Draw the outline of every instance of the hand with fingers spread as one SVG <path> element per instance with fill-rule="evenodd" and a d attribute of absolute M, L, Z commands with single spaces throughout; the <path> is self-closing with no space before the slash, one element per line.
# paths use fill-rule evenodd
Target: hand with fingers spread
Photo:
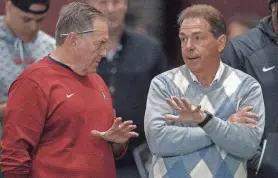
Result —
<path fill-rule="evenodd" d="M 228 121 L 236 123 L 242 124 L 250 128 L 252 128 L 256 127 L 257 121 L 255 120 L 259 118 L 259 116 L 258 115 L 252 112 L 253 106 L 248 106 L 243 108 L 242 108 L 238 110 L 235 114 L 231 115 L 228 119 Z"/>
<path fill-rule="evenodd" d="M 201 122 L 205 119 L 206 115 L 202 110 L 201 112 L 201 107 L 199 104 L 197 107 L 191 104 L 190 102 L 183 98 L 172 97 L 172 99 L 167 98 L 167 103 L 173 107 L 179 114 L 178 116 L 173 115 L 171 114 L 167 114 L 166 117 L 167 119 L 172 120 L 177 120 L 184 121 L 184 122 L 192 124 L 192 123 L 197 124 Z"/>
<path fill-rule="evenodd" d="M 101 131 L 94 130 L 91 132 L 92 134 L 93 135 L 107 141 L 115 143 L 124 143 L 128 141 L 131 137 L 137 137 L 140 135 L 137 133 L 132 131 L 136 128 L 136 125 L 133 125 L 133 121 L 130 121 L 132 120 L 122 122 L 122 119 L 120 118 L 116 118 L 111 128 L 104 132 L 99 132 Z"/>

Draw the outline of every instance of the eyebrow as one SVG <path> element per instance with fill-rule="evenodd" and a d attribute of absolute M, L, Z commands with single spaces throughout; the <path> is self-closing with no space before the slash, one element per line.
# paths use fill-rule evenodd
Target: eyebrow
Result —
<path fill-rule="evenodd" d="M 203 33 L 200 31 L 195 31 L 197 32 L 193 32 L 192 35 L 197 35 Z M 179 36 L 184 36 L 187 35 L 183 32 L 179 32 Z"/>

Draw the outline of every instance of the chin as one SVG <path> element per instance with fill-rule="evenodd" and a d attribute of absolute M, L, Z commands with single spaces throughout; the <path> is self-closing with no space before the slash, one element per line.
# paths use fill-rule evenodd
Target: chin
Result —
<path fill-rule="evenodd" d="M 35 37 L 37 33 L 29 35 L 24 35 L 21 37 L 19 37 L 22 41 L 27 42 L 28 42 L 32 41 Z"/>
<path fill-rule="evenodd" d="M 203 71 L 203 67 L 202 69 L 201 66 L 191 66 L 187 65 L 187 66 L 192 73 L 199 73 Z"/>
<path fill-rule="evenodd" d="M 93 70 L 90 70 L 86 73 L 90 74 L 93 74 L 97 72 L 97 70 L 95 69 L 91 69 Z"/>

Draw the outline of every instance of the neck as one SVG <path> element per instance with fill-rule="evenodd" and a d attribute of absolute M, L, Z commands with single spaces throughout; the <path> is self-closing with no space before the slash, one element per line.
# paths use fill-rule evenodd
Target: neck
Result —
<path fill-rule="evenodd" d="M 194 73 L 194 74 L 197 78 L 199 82 L 204 86 L 202 87 L 208 88 L 210 86 L 214 79 L 220 65 L 220 61 L 218 64 L 213 66 L 210 68 L 206 70 L 204 70 L 198 73 Z"/>
<path fill-rule="evenodd" d="M 67 66 L 72 69 L 75 73 L 81 76 L 85 76 L 86 74 L 81 70 L 77 66 L 75 61 L 76 61 L 68 51 L 71 51 L 65 49 L 61 46 L 57 46 L 55 50 L 50 55 L 50 57 L 63 64 Z"/>
<path fill-rule="evenodd" d="M 123 31 L 123 27 L 116 29 L 114 29 L 109 31 L 110 37 L 108 45 L 108 50 L 112 50 L 117 48 L 119 45 L 120 44 Z"/>

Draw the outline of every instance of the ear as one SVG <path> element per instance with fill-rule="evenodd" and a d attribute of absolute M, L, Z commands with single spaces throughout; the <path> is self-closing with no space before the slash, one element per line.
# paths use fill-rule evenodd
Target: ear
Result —
<path fill-rule="evenodd" d="M 218 46 L 218 52 L 222 52 L 226 44 L 227 39 L 226 35 L 222 34 L 224 35 L 222 35 L 217 38 Z"/>
<path fill-rule="evenodd" d="M 72 47 L 75 47 L 77 43 L 77 34 L 74 32 L 73 32 L 69 33 L 69 34 L 66 38 L 67 44 Z"/>

